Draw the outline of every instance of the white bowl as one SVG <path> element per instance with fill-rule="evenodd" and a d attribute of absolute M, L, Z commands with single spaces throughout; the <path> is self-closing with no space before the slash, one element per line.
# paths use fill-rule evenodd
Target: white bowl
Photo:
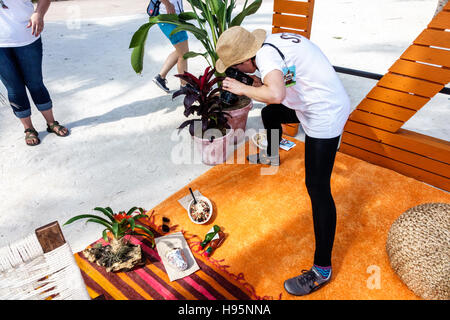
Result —
<path fill-rule="evenodd" d="M 257 133 L 253 135 L 251 139 L 254 145 L 255 144 L 259 149 L 263 150 L 266 150 L 267 148 L 267 137 L 265 133 Z M 257 137 L 259 136 L 260 137 L 259 142 L 257 138 Z"/>
<path fill-rule="evenodd" d="M 189 202 L 188 209 L 187 208 L 188 215 L 191 221 L 196 224 L 204 224 L 208 222 L 212 216 L 213 212 L 213 208 L 212 204 L 209 199 L 203 196 L 196 196 L 196 200 L 198 201 L 201 200 L 205 201 L 208 205 L 210 209 L 209 215 L 205 221 L 199 222 L 193 219 L 193 218 L 190 213 L 190 208 L 194 201 L 193 199 Z"/>

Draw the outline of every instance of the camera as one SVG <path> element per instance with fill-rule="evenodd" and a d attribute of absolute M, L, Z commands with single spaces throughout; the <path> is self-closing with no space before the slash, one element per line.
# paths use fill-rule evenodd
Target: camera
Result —
<path fill-rule="evenodd" d="M 247 85 L 252 85 L 253 83 L 253 78 L 235 68 L 228 68 L 225 72 L 226 76 L 237 80 L 242 83 L 246 84 Z M 219 98 L 223 101 L 222 102 L 228 105 L 232 105 L 236 103 L 238 101 L 239 97 L 236 95 L 228 91 L 224 90 L 223 90 Z"/>

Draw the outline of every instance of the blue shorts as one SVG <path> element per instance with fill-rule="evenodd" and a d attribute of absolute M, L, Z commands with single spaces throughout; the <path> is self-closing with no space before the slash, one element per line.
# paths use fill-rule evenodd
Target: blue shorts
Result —
<path fill-rule="evenodd" d="M 158 23 L 158 27 L 159 26 L 161 30 L 171 42 L 174 45 L 181 42 L 188 40 L 188 36 L 186 31 L 182 31 L 178 32 L 171 36 L 170 35 L 173 30 L 177 27 L 175 24 L 167 23 Z"/>

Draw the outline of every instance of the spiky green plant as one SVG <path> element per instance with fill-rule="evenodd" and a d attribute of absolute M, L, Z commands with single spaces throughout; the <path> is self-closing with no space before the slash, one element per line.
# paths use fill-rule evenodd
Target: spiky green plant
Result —
<path fill-rule="evenodd" d="M 108 241 L 107 231 L 111 232 L 115 239 L 119 240 L 127 235 L 136 235 L 148 237 L 151 241 L 153 248 L 154 246 L 154 234 L 146 227 L 136 222 L 139 219 L 149 217 L 141 207 L 133 207 L 126 212 L 121 210 L 118 214 L 114 214 L 112 209 L 109 207 L 104 208 L 100 207 L 97 207 L 93 209 L 100 212 L 108 218 L 106 219 L 101 216 L 90 214 L 78 215 L 68 220 L 64 225 L 67 225 L 81 219 L 89 219 L 86 221 L 100 224 L 106 227 L 103 231 L 102 234 L 104 240 Z M 138 210 L 139 214 L 135 214 Z"/>

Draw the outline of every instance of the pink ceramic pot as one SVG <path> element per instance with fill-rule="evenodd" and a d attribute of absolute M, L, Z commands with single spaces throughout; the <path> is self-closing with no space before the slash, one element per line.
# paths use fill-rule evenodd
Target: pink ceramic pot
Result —
<path fill-rule="evenodd" d="M 193 135 L 195 149 L 199 152 L 201 152 L 202 158 L 202 163 L 209 165 L 214 165 L 226 162 L 227 159 L 231 152 L 234 152 L 234 148 L 232 145 L 232 140 L 234 136 L 234 129 L 228 129 L 226 135 L 221 137 L 216 138 L 211 142 L 207 139 L 203 139 Z"/>
<path fill-rule="evenodd" d="M 224 111 L 230 114 L 233 118 L 229 118 L 228 122 L 232 129 L 234 129 L 234 144 L 240 143 L 245 137 L 246 124 L 247 122 L 249 111 L 253 108 L 253 103 L 250 99 L 250 103 L 246 106 L 242 108 L 234 110 L 229 111 L 224 109 Z"/>

